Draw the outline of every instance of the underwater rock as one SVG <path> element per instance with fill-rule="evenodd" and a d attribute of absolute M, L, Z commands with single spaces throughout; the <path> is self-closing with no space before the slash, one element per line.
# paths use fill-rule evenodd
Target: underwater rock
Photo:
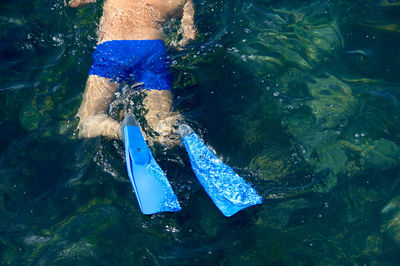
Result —
<path fill-rule="evenodd" d="M 364 254 L 368 256 L 381 255 L 382 251 L 382 245 L 383 241 L 380 235 L 375 233 L 376 234 L 373 234 L 369 235 L 365 241 L 365 248 L 363 252 Z"/>
<path fill-rule="evenodd" d="M 369 140 L 359 144 L 354 144 L 344 140 L 342 140 L 338 143 L 347 153 L 351 153 L 352 160 L 354 164 L 359 166 L 359 170 L 371 169 L 382 170 L 382 171 L 387 170 L 399 164 L 400 162 L 400 148 L 392 141 L 384 139 L 378 140 Z M 348 171 L 353 170 L 348 167 L 347 169 Z"/>
<path fill-rule="evenodd" d="M 348 158 L 345 152 L 340 146 L 336 145 L 331 145 L 319 153 L 319 155 L 320 163 L 331 170 L 334 175 L 338 175 L 339 173 L 343 173 L 346 169 L 346 165 Z"/>
<path fill-rule="evenodd" d="M 324 186 L 327 191 L 334 186 L 339 175 L 352 177 L 368 169 L 387 170 L 399 164 L 400 160 L 400 149 L 397 144 L 390 140 L 384 139 L 377 140 L 361 138 L 359 134 L 355 138 L 349 121 L 359 110 L 359 104 L 352 91 L 351 87 L 333 75 L 327 74 L 311 79 L 306 79 L 300 71 L 292 70 L 284 78 L 282 93 L 286 95 L 296 95 L 294 91 L 302 86 L 298 84 L 293 85 L 292 80 L 306 85 L 312 98 L 290 102 L 291 110 L 287 111 L 284 106 L 288 105 L 287 101 L 282 102 L 282 113 L 286 118 L 284 122 L 288 133 L 295 137 L 299 146 L 304 147 L 304 158 L 317 172 L 327 168 L 330 172 Z M 324 190 L 321 186 L 318 190 Z"/>
<path fill-rule="evenodd" d="M 302 209 L 310 208 L 311 204 L 306 200 L 302 198 L 297 199 L 293 199 L 284 201 L 273 207 L 264 209 L 256 222 L 257 225 L 266 226 L 281 230 L 288 226 L 291 218 L 294 214 Z"/>
<path fill-rule="evenodd" d="M 396 165 L 400 162 L 400 148 L 392 141 L 384 139 L 379 140 L 375 141 L 369 146 L 365 147 L 361 153 L 361 155 L 364 161 L 366 168 L 371 168 L 381 170 L 386 170 Z"/>
<path fill-rule="evenodd" d="M 357 103 L 355 98 L 352 93 L 351 87 L 333 75 L 327 74 L 320 75 L 314 78 L 309 78 L 297 70 L 291 70 L 283 79 L 283 86 L 282 93 L 286 95 L 295 95 L 299 93 L 294 91 L 302 87 L 308 88 L 301 101 L 290 101 L 291 111 L 281 111 L 285 118 L 285 124 L 287 133 L 295 137 L 297 144 L 302 150 L 302 156 L 318 173 L 327 169 L 331 172 L 327 176 L 323 186 L 318 188 L 318 190 L 329 190 L 336 185 L 338 175 L 348 172 L 348 155 L 342 146 L 338 145 L 338 141 L 342 138 L 340 133 L 342 129 L 348 125 L 350 117 L 352 117 L 357 110 Z M 284 101 L 282 105 L 288 105 Z M 309 96 L 305 96 L 308 92 Z"/>
<path fill-rule="evenodd" d="M 255 73 L 273 73 L 277 71 L 284 70 L 289 65 L 305 70 L 311 70 L 315 64 L 325 60 L 327 56 L 330 56 L 335 48 L 343 46 L 342 37 L 338 29 L 338 19 L 332 9 L 334 8 L 331 3 L 327 2 L 322 3 L 318 2 L 314 2 L 309 5 L 303 5 L 297 9 L 277 8 L 273 9 L 272 12 L 263 8 L 257 8 L 257 5 L 253 5 L 250 9 L 256 18 L 249 22 L 249 27 L 244 29 L 244 31 L 253 33 L 230 49 L 231 54 L 239 60 L 251 62 L 248 66 Z M 255 24 L 254 21 L 264 21 L 264 24 Z"/>
<path fill-rule="evenodd" d="M 386 7 L 394 6 L 398 6 L 400 5 L 400 1 L 394 0 L 383 0 L 379 2 L 381 3 L 380 4 L 383 6 L 388 6 Z"/>
<path fill-rule="evenodd" d="M 307 84 L 311 95 L 314 98 L 310 101 L 305 102 L 311 109 L 317 121 L 316 121 L 322 129 L 339 128 L 347 124 L 349 118 L 353 115 L 356 110 L 356 100 L 352 93 L 350 86 L 343 82 L 333 75 L 327 74 L 326 77 L 316 78 L 313 80 L 316 82 Z"/>
<path fill-rule="evenodd" d="M 335 143 L 338 138 L 337 131 L 342 127 L 346 126 L 350 117 L 355 113 L 356 101 L 349 86 L 338 78 L 329 74 L 324 74 L 311 79 L 308 72 L 327 57 L 331 56 L 334 49 L 343 46 L 342 38 L 338 29 L 338 20 L 332 4 L 328 2 L 323 3 L 315 1 L 307 5 L 289 8 L 285 7 L 272 9 L 258 8 L 256 4 L 242 9 L 248 13 L 250 8 L 255 17 L 244 30 L 245 33 L 251 33 L 228 48 L 228 53 L 241 62 L 247 62 L 246 67 L 257 76 L 266 76 L 267 81 L 274 74 L 287 71 L 280 80 L 275 81 L 277 87 L 280 82 L 279 91 L 285 96 L 277 98 L 283 99 L 298 94 L 298 86 L 291 87 L 290 82 L 299 82 L 298 76 L 307 93 L 299 97 L 307 97 L 304 101 L 294 97 L 290 106 L 292 110 L 287 111 L 286 107 L 283 124 L 289 136 L 294 136 L 298 144 L 296 149 L 305 151 L 304 158 L 320 172 L 327 168 L 331 169 L 334 175 L 343 172 L 346 167 L 346 153 L 339 147 L 335 147 Z M 267 147 L 265 151 L 254 156 L 250 164 L 250 168 L 265 173 L 260 175 L 264 179 L 283 178 L 297 160 L 291 160 L 283 156 L 275 156 L 273 160 Z M 264 24 L 257 24 L 253 21 L 264 21 Z M 311 157 L 316 153 L 317 157 Z"/>
<path fill-rule="evenodd" d="M 368 222 L 368 219 L 374 215 L 375 209 L 372 207 L 381 200 L 382 196 L 381 192 L 374 189 L 368 189 L 352 185 L 348 186 L 339 192 L 338 196 L 343 202 L 345 207 L 343 210 L 344 215 L 341 219 L 345 219 L 345 222 L 357 223 L 359 226 Z"/>
<path fill-rule="evenodd" d="M 12 243 L 10 241 L 0 240 L 0 252 L 2 263 L 9 265 L 14 264 L 23 264 L 23 263 L 20 256 L 21 256 L 21 249 L 19 246 Z"/>
<path fill-rule="evenodd" d="M 272 180 L 279 179 L 285 177 L 290 169 L 292 162 L 291 162 L 285 158 L 273 157 L 272 154 L 265 154 L 265 151 L 264 154 L 254 157 L 248 166 L 255 171 L 260 179 L 265 180 Z"/>
<path fill-rule="evenodd" d="M 29 132 L 37 129 L 39 125 L 41 117 L 38 111 L 33 107 L 28 105 L 24 105 L 21 109 L 19 113 L 19 120 L 22 127 Z"/>
<path fill-rule="evenodd" d="M 384 171 L 399 165 L 400 161 L 400 148 L 392 141 L 384 139 L 372 140 L 359 144 L 354 144 L 345 140 L 340 140 L 335 144 L 322 150 L 317 152 L 319 160 L 314 166 L 318 169 L 318 167 L 325 166 L 331 170 L 331 179 L 334 176 L 343 175 L 351 178 L 370 169 Z"/>
<path fill-rule="evenodd" d="M 352 117 L 357 110 L 357 101 L 353 95 L 351 87 L 336 77 L 327 73 L 311 78 L 307 74 L 295 69 L 291 69 L 286 75 L 282 77 L 282 87 L 281 92 L 289 99 L 281 103 L 286 106 L 281 107 L 283 113 L 287 118 L 285 122 L 288 133 L 306 142 L 310 142 L 311 146 L 318 145 L 322 139 L 327 140 L 331 140 L 336 139 L 341 128 L 347 126 L 349 118 Z M 290 103 L 291 108 L 288 112 L 285 107 Z M 326 140 L 323 145 L 326 146 Z"/>
<path fill-rule="evenodd" d="M 386 222 L 382 227 L 382 231 L 383 231 L 389 234 L 393 239 L 399 243 L 400 243 L 400 196 L 398 196 L 393 199 L 383 208 L 381 212 Z"/>
<path fill-rule="evenodd" d="M 294 150 L 301 150 L 298 160 L 291 160 L 287 157 L 273 153 L 269 147 L 265 147 L 252 157 L 249 167 L 256 172 L 261 179 L 271 180 L 284 178 L 295 163 L 302 162 L 311 166 L 316 173 L 329 170 L 328 176 L 316 187 L 316 191 L 328 191 L 335 187 L 339 176 L 351 178 L 369 169 L 387 170 L 399 164 L 400 160 L 399 149 L 396 143 L 388 139 L 376 139 L 372 137 L 354 141 L 354 134 L 349 133 L 356 127 L 351 121 L 357 115 L 362 116 L 360 109 L 363 102 L 356 98 L 351 83 L 324 71 L 321 63 L 325 62 L 334 57 L 336 48 L 344 46 L 338 23 L 340 20 L 337 16 L 332 3 L 311 2 L 309 6 L 304 6 L 297 8 L 274 8 L 272 12 L 264 7 L 254 11 L 255 17 L 264 17 L 265 24 L 250 23 L 244 32 L 252 32 L 243 40 L 239 40 L 228 48 L 228 53 L 241 63 L 247 62 L 246 67 L 256 76 L 265 78 L 269 89 L 276 85 L 276 102 L 281 117 L 283 129 L 291 140 Z M 246 124 L 245 128 L 253 128 L 242 134 L 252 143 L 259 143 L 256 149 L 266 142 L 259 140 L 265 138 L 265 134 L 257 123 L 262 124 L 257 117 Z M 257 105 L 270 104 L 271 99 L 262 95 Z M 349 51 L 350 55 L 362 55 L 363 51 Z M 258 113 L 264 113 L 261 107 Z M 255 136 L 258 131 L 258 138 L 249 136 Z M 249 7 L 255 9 L 257 5 Z"/>

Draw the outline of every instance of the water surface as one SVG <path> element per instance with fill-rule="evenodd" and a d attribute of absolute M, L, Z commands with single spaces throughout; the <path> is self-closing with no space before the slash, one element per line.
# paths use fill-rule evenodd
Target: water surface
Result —
<path fill-rule="evenodd" d="M 253 265 L 321 265 L 332 264 L 355 265 L 399 265 L 400 222 L 400 166 L 400 90 L 400 6 L 394 1 L 268 1 L 264 0 L 222 1 L 196 1 L 198 39 L 182 52 L 172 50 L 174 106 L 217 153 L 222 160 L 230 165 L 257 189 L 264 199 L 263 205 L 247 209 L 230 218 L 225 218 L 212 203 L 192 173 L 188 159 L 182 146 L 168 150 L 155 144 L 151 147 L 160 165 L 166 172 L 183 208 L 180 213 L 145 216 L 141 214 L 126 173 L 122 142 L 102 138 L 77 140 L 75 129 L 77 122 L 74 117 L 79 107 L 96 39 L 96 23 L 101 15 L 101 2 L 78 10 L 65 7 L 62 1 L 33 1 L 19 0 L 0 4 L 0 249 L 1 264 L 68 264 L 203 265 L 237 265 L 245 263 Z M 168 42 L 174 41 L 177 23 L 171 23 L 166 30 Z"/>

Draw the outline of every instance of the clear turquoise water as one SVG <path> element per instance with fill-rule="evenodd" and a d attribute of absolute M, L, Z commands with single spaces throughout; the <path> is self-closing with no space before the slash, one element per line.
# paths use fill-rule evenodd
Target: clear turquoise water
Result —
<path fill-rule="evenodd" d="M 199 39 L 183 52 L 172 51 L 174 80 L 175 107 L 218 154 L 257 189 L 264 198 L 264 204 L 241 212 L 231 218 L 223 217 L 202 189 L 191 171 L 188 159 L 181 146 L 168 150 L 153 145 L 154 154 L 170 180 L 183 208 L 181 213 L 142 216 L 125 171 L 122 142 L 102 138 L 81 140 L 76 138 L 74 116 L 80 104 L 95 42 L 96 22 L 101 14 L 100 4 L 77 10 L 66 8 L 61 1 L 27 1 L 0 2 L 0 260 L 2 264 L 45 264 L 68 265 L 74 264 L 195 265 L 236 265 L 246 263 L 250 265 L 398 265 L 400 261 L 400 198 L 400 122 L 399 118 L 400 82 L 400 7 L 376 1 L 208 1 L 195 1 Z M 171 25 L 167 31 L 169 42 L 173 37 L 176 25 Z"/>

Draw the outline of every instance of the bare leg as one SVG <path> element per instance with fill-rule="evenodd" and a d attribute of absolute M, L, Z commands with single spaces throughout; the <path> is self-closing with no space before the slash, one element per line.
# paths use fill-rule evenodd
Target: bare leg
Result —
<path fill-rule="evenodd" d="M 121 139 L 120 131 L 118 122 L 107 115 L 108 107 L 111 102 L 114 98 L 116 90 L 120 87 L 118 84 L 110 81 L 109 79 L 100 77 L 95 75 L 90 75 L 87 81 L 82 103 L 78 111 L 77 116 L 81 119 L 78 125 L 79 133 L 79 137 L 90 138 L 100 136 L 104 136 L 115 139 Z"/>
<path fill-rule="evenodd" d="M 116 139 L 121 139 L 120 131 L 118 122 L 107 115 L 109 105 L 114 98 L 116 92 L 119 87 L 118 83 L 112 83 L 109 79 L 100 77 L 95 75 L 90 75 L 88 78 L 85 91 L 83 97 L 83 101 L 78 111 L 77 115 L 80 119 L 78 127 L 80 137 L 89 138 L 100 136 L 104 136 Z M 157 141 L 165 145 L 170 146 L 177 144 L 179 140 L 179 136 L 176 132 L 175 128 L 181 116 L 175 112 L 171 112 L 172 98 L 172 93 L 168 90 L 151 90 L 146 92 L 146 96 L 143 101 L 144 108 L 147 110 L 145 117 L 149 126 L 158 134 L 152 141 Z"/>
<path fill-rule="evenodd" d="M 145 116 L 148 124 L 158 135 L 155 140 L 160 142 L 165 145 L 170 146 L 175 145 L 179 141 L 179 137 L 175 129 L 179 119 L 181 118 L 179 113 L 171 111 L 172 100 L 172 96 L 171 91 L 167 90 L 151 90 L 146 92 L 146 96 L 143 101 L 143 104 L 147 112 Z"/>

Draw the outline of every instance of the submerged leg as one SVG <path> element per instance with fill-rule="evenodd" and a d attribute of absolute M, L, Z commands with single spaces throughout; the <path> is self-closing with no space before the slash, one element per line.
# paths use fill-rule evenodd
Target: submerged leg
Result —
<path fill-rule="evenodd" d="M 171 108 L 172 104 L 172 94 L 170 90 L 151 90 L 146 92 L 146 96 L 143 101 L 144 108 L 147 110 L 145 117 L 149 126 L 156 132 L 158 136 L 156 136 L 154 140 L 168 146 L 172 146 L 177 144 L 179 140 L 179 136 L 176 131 L 176 127 L 178 122 L 181 118 L 180 114 L 176 112 L 172 112 Z"/>
<path fill-rule="evenodd" d="M 104 136 L 115 139 L 121 139 L 121 136 L 118 122 L 107 115 L 109 105 L 114 98 L 116 90 L 120 87 L 117 83 L 112 82 L 108 79 L 94 75 L 90 75 L 87 81 L 82 103 L 76 116 L 80 118 L 78 126 L 79 132 L 79 137 L 87 138 L 91 138 L 99 136 Z"/>

